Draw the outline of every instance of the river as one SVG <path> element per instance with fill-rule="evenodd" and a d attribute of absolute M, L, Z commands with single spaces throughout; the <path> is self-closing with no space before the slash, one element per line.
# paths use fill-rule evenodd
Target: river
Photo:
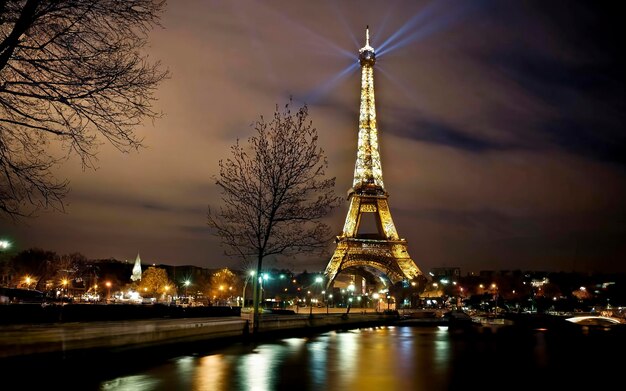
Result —
<path fill-rule="evenodd" d="M 90 382 L 82 383 L 85 390 L 90 385 L 99 390 L 258 390 L 351 390 L 370 391 L 403 390 L 504 389 L 564 389 L 569 386 L 579 390 L 586 381 L 606 386 L 619 384 L 621 359 L 611 359 L 610 352 L 621 354 L 624 340 L 605 336 L 561 336 L 545 330 L 537 330 L 521 333 L 508 333 L 487 330 L 478 332 L 452 332 L 443 327 L 386 326 L 342 331 L 333 331 L 307 337 L 287 338 L 257 343 L 238 343 L 171 357 L 147 364 L 140 362 L 121 371 L 101 371 L 90 377 Z"/>

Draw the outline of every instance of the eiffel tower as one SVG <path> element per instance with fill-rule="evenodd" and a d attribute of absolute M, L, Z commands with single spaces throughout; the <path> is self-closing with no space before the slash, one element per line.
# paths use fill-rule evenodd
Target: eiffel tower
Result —
<path fill-rule="evenodd" d="M 336 249 L 325 270 L 327 288 L 331 286 L 338 274 L 347 270 L 373 268 L 385 274 L 392 283 L 404 280 L 411 280 L 423 274 L 408 254 L 406 240 L 399 237 L 391 216 L 388 204 L 388 194 L 384 187 L 379 149 L 375 107 L 373 70 L 375 62 L 375 50 L 369 44 L 369 28 L 366 28 L 366 45 L 359 50 L 359 60 L 361 68 L 361 85 L 358 147 L 352 188 L 348 192 L 349 209 L 341 235 L 336 237 Z M 358 234 L 361 218 L 366 212 L 375 214 L 377 233 L 371 234 Z"/>

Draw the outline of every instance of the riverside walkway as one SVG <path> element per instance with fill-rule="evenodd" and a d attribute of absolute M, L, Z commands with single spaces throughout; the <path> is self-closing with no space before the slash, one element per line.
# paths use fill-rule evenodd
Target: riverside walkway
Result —
<path fill-rule="evenodd" d="M 242 316 L 199 318 L 158 319 L 101 321 L 33 324 L 19 324 L 3 325 L 0 329 L 0 360 L 41 355 L 57 354 L 63 356 L 78 352 L 101 351 L 112 353 L 155 347 L 165 347 L 184 343 L 205 342 L 215 340 L 229 340 L 242 341 L 250 338 L 250 314 L 242 314 Z M 395 318 L 378 313 L 355 313 L 353 314 L 313 314 L 280 315 L 262 314 L 257 335 L 264 336 L 275 334 L 294 333 L 390 324 Z"/>

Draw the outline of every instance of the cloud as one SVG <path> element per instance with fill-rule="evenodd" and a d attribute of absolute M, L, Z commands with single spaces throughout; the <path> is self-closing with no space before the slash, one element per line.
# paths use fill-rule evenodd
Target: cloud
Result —
<path fill-rule="evenodd" d="M 459 129 L 442 121 L 426 118 L 417 113 L 404 112 L 400 113 L 389 110 L 393 119 L 385 128 L 390 129 L 386 132 L 397 136 L 423 142 L 446 146 L 459 149 L 478 153 L 486 151 L 507 149 L 514 147 L 502 144 L 495 140 L 491 140 L 472 133 L 466 130 Z"/>
<path fill-rule="evenodd" d="M 357 147 L 360 71 L 354 67 L 357 48 L 363 45 L 365 24 L 370 26 L 374 44 L 381 45 L 390 37 L 404 45 L 379 57 L 375 72 L 376 100 L 383 171 L 390 196 L 390 207 L 400 234 L 408 239 L 411 253 L 420 267 L 459 266 L 470 268 L 572 267 L 572 263 L 617 269 L 625 250 L 619 243 L 626 194 L 624 122 L 625 106 L 623 34 L 625 27 L 616 4 L 569 1 L 473 2 L 471 11 L 456 15 L 453 2 L 297 2 L 211 2 L 193 0 L 168 3 L 162 28 L 150 33 L 148 54 L 172 70 L 172 78 L 159 87 L 156 108 L 166 114 L 159 121 L 136 128 L 148 147 L 137 153 L 123 154 L 107 145 L 100 149 L 97 171 L 83 171 L 76 161 L 67 162 L 56 172 L 60 178 L 70 178 L 72 188 L 65 214 L 46 213 L 27 227 L 16 228 L 2 222 L 2 231 L 16 236 L 21 247 L 36 246 L 62 252 L 80 251 L 93 258 L 144 256 L 173 264 L 227 265 L 218 241 L 205 227 L 207 207 L 219 205 L 219 192 L 214 182 L 219 160 L 230 157 L 229 147 L 252 134 L 252 125 L 261 115 L 272 116 L 276 104 L 282 107 L 292 95 L 296 106 L 306 103 L 329 162 L 328 175 L 337 177 L 337 193 L 343 195 L 351 185 Z M 292 268 L 323 268 L 328 259 L 302 257 L 279 260 Z M 347 212 L 347 202 L 327 217 L 336 232 L 340 232 Z"/>

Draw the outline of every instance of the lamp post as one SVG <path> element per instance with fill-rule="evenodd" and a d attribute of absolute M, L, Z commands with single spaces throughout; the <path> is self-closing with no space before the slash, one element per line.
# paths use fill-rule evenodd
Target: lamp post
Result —
<path fill-rule="evenodd" d="M 268 280 L 269 278 L 268 274 L 267 273 L 263 273 L 259 278 L 260 286 L 260 302 L 262 307 L 264 307 L 263 302 L 263 297 L 264 291 L 263 282 Z"/>
<path fill-rule="evenodd" d="M 105 302 L 108 304 L 110 297 L 111 282 L 109 281 L 108 280 L 105 284 L 107 288 L 107 297 Z"/>
<path fill-rule="evenodd" d="M 495 302 L 494 313 L 497 317 L 498 311 L 498 289 L 496 284 L 492 282 L 491 287 L 494 291 L 494 298 Z"/>
<path fill-rule="evenodd" d="M 310 308 L 310 316 L 312 316 L 312 312 L 313 304 L 312 299 L 313 301 L 313 296 L 310 296 L 309 300 Z M 317 276 L 314 281 L 315 281 L 316 284 L 320 284 L 323 282 L 323 278 L 321 276 Z"/>
<path fill-rule="evenodd" d="M 0 255 L 4 254 L 11 246 L 11 242 L 5 239 L 0 239 Z M 2 258 L 0 258 L 0 261 L 2 261 Z"/>
<path fill-rule="evenodd" d="M 11 246 L 11 244 L 8 240 L 4 239 L 0 239 L 0 262 L 4 262 L 4 255 Z"/>
<path fill-rule="evenodd" d="M 190 280 L 186 280 L 184 281 L 185 289 L 185 297 L 188 298 L 188 287 L 190 284 Z"/>
<path fill-rule="evenodd" d="M 63 291 L 65 296 L 67 296 L 67 287 L 68 281 L 67 279 L 63 279 L 62 281 Z"/>
<path fill-rule="evenodd" d="M 347 312 L 345 313 L 349 313 L 352 303 L 352 296 L 354 295 L 355 287 L 354 281 L 353 280 L 347 288 L 348 292 L 349 290 L 349 295 L 347 307 Z"/>

